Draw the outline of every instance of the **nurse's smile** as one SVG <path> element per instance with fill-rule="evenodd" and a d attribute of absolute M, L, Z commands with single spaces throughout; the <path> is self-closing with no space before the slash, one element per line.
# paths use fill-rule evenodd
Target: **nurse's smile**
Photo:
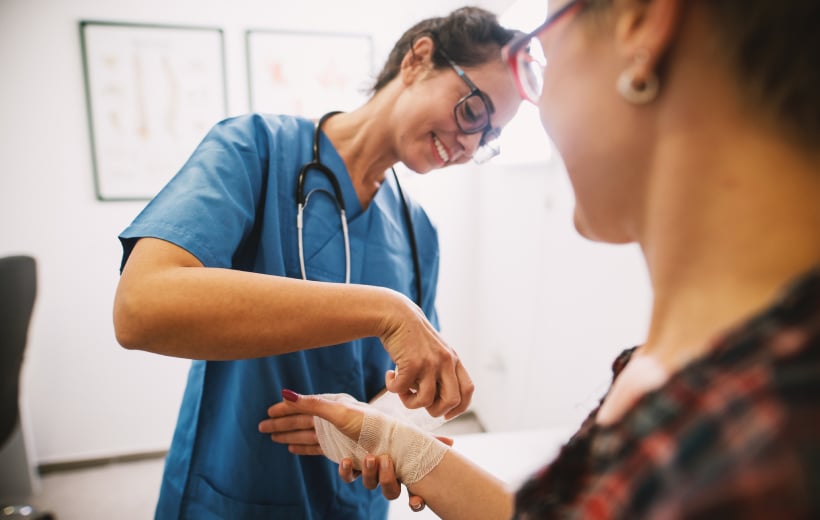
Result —
<path fill-rule="evenodd" d="M 432 147 L 434 152 L 436 156 L 439 160 L 442 166 L 443 165 L 450 161 L 450 154 L 447 148 L 437 136 L 434 133 L 432 136 Z"/>

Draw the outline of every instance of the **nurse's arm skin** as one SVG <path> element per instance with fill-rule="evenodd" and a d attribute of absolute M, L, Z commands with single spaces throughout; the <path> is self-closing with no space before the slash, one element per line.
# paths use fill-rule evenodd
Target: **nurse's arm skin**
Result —
<path fill-rule="evenodd" d="M 455 450 L 449 450 L 438 465 L 423 478 L 408 487 L 408 492 L 419 497 L 443 520 L 508 520 L 513 514 L 513 494 L 504 483 L 467 459 Z M 363 411 L 353 405 L 324 399 L 316 396 L 300 395 L 295 402 L 285 401 L 298 413 L 319 416 L 329 421 L 351 439 L 357 440 L 361 430 Z M 389 456 L 374 457 L 376 474 L 369 479 L 362 482 L 372 490 L 379 480 L 387 482 L 395 478 Z M 340 476 L 347 481 L 355 479 L 355 474 L 343 459 L 339 472 Z M 383 466 L 384 472 L 379 471 Z"/>
<path fill-rule="evenodd" d="M 408 408 L 425 407 L 432 416 L 455 417 L 468 408 L 475 387 L 454 350 L 447 345 L 417 305 L 399 292 L 376 286 L 308 281 L 221 268 L 205 268 L 198 259 L 184 249 L 161 239 L 141 238 L 136 244 L 121 274 L 114 301 L 114 324 L 117 340 L 123 347 L 190 359 L 223 360 L 248 359 L 320 347 L 372 336 L 379 337 L 398 369 L 398 375 L 387 389 L 397 393 Z"/>

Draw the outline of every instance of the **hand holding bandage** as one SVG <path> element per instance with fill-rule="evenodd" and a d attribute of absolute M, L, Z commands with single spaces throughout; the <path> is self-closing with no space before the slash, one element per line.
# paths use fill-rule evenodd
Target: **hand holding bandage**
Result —
<path fill-rule="evenodd" d="M 357 469 L 361 468 L 364 457 L 368 454 L 380 455 L 389 454 L 395 465 L 396 475 L 406 486 L 419 481 L 438 465 L 448 450 L 448 446 L 419 428 L 389 416 L 364 403 L 359 402 L 347 394 L 327 394 L 311 396 L 301 396 L 289 390 L 283 390 L 282 394 L 289 405 L 300 412 L 315 416 L 315 426 L 320 445 L 326 456 L 337 463 L 346 458 L 351 459 Z"/>

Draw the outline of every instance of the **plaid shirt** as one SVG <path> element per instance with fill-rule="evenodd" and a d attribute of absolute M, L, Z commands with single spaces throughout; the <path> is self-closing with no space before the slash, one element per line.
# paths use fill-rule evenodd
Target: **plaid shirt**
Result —
<path fill-rule="evenodd" d="M 596 425 L 596 408 L 554 460 L 524 485 L 516 495 L 516 520 L 556 518 L 567 519 L 820 519 L 820 266 L 795 282 L 771 308 L 720 338 L 709 354 L 675 373 L 661 388 L 644 396 L 613 426 Z M 621 353 L 612 367 L 615 379 L 626 365 L 634 348 Z"/>

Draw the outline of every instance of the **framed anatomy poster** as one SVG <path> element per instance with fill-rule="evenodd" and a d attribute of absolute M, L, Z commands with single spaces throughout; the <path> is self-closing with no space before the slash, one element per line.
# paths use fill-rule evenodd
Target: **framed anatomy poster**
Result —
<path fill-rule="evenodd" d="M 223 33 L 221 29 L 214 28 L 80 21 L 80 29 L 96 194 L 99 200 L 137 200 L 152 198 L 180 168 L 210 127 L 227 115 L 227 106 Z"/>
<path fill-rule="evenodd" d="M 246 35 L 246 49 L 250 111 L 304 116 L 315 119 L 332 110 L 351 110 L 364 103 L 369 96 L 368 91 L 373 82 L 373 41 L 370 35 L 298 32 L 266 30 L 247 30 Z"/>

